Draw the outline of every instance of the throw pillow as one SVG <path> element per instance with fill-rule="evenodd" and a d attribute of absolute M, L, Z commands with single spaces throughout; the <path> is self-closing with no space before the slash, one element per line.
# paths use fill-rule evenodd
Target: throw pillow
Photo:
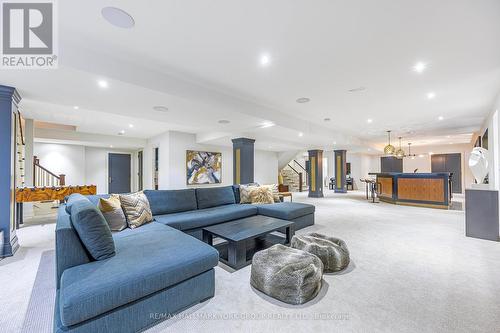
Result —
<path fill-rule="evenodd" d="M 240 185 L 240 203 L 243 204 L 247 204 L 252 202 L 250 195 L 251 191 L 254 189 L 258 188 L 258 184 L 257 186 L 251 185 Z"/>
<path fill-rule="evenodd" d="M 80 200 L 74 202 L 71 209 L 71 222 L 79 237 L 85 247 L 94 260 L 101 260 L 109 258 L 115 255 L 115 247 L 112 235 L 108 225 L 102 214 L 96 206 L 87 200 Z"/>
<path fill-rule="evenodd" d="M 251 190 L 250 195 L 252 204 L 270 204 L 274 203 L 273 195 L 271 189 L 268 187 L 261 186 L 263 187 L 258 187 Z"/>
<path fill-rule="evenodd" d="M 266 187 L 270 189 L 272 193 L 273 197 L 273 199 L 275 203 L 280 202 L 279 192 L 278 185 L 276 184 L 272 184 L 270 185 L 262 185 L 262 187 Z"/>
<path fill-rule="evenodd" d="M 106 220 L 112 232 L 113 231 L 121 231 L 127 227 L 127 223 L 126 218 L 122 209 L 119 195 L 113 194 L 108 199 L 104 198 L 100 198 L 98 207 Z"/>
<path fill-rule="evenodd" d="M 136 193 L 120 195 L 120 199 L 121 205 L 125 214 L 129 227 L 133 229 L 142 225 L 146 223 L 151 222 L 153 218 L 148 200 L 142 191 Z"/>

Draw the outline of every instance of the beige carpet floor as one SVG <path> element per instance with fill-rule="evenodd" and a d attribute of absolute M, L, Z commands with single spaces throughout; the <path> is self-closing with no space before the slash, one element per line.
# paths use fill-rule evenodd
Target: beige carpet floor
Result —
<path fill-rule="evenodd" d="M 316 204 L 316 225 L 298 233 L 315 231 L 340 237 L 346 241 L 350 250 L 352 261 L 347 270 L 339 274 L 325 275 L 320 295 L 312 301 L 300 306 L 287 305 L 270 298 L 255 290 L 249 285 L 250 266 L 235 272 L 222 265 L 216 268 L 216 296 L 152 328 L 147 332 L 500 332 L 500 243 L 468 238 L 464 237 L 464 211 L 447 211 L 391 205 L 383 203 L 373 204 L 366 201 L 362 192 L 351 192 L 347 194 L 335 194 L 328 192 L 323 199 L 308 199 L 304 193 L 295 196 L 296 201 Z M 32 221 L 18 232 L 21 248 L 15 257 L 0 260 L 0 332 L 51 332 L 54 286 L 50 280 L 53 273 L 54 220 L 39 220 Z"/>

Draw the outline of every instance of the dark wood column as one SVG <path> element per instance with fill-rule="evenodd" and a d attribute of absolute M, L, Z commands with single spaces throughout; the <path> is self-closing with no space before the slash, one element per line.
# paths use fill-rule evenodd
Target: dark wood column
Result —
<path fill-rule="evenodd" d="M 17 156 L 14 156 L 16 151 L 15 147 L 16 143 L 16 117 L 18 104 L 21 100 L 20 96 L 15 88 L 0 85 L 0 236 L 4 236 L 0 241 L 0 257 L 12 256 L 19 246 L 16 234 L 16 226 L 15 219 L 16 215 L 15 190 Z"/>
<path fill-rule="evenodd" d="M 346 180 L 346 150 L 334 150 L 335 176 L 335 190 L 334 188 L 335 193 L 347 193 Z"/>
<path fill-rule="evenodd" d="M 308 150 L 309 156 L 309 192 L 308 197 L 323 197 L 323 150 Z"/>
<path fill-rule="evenodd" d="M 233 145 L 233 184 L 245 184 L 254 182 L 254 146 L 255 140 L 247 138 L 238 138 L 232 139 Z"/>

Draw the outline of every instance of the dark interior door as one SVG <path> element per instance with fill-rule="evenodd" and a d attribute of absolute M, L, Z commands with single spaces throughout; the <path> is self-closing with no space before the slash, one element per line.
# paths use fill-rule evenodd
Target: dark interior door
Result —
<path fill-rule="evenodd" d="M 130 182 L 131 184 L 131 155 L 129 154 L 109 153 L 108 160 L 108 193 L 129 193 L 131 190 Z"/>
<path fill-rule="evenodd" d="M 452 189 L 453 193 L 462 193 L 462 186 L 461 157 L 461 153 L 453 153 L 451 154 L 435 154 L 431 156 L 431 172 L 448 172 L 453 173 L 452 178 Z"/>

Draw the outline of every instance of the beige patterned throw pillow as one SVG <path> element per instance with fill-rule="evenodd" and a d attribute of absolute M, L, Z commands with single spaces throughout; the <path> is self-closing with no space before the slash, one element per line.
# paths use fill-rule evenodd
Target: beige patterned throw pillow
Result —
<path fill-rule="evenodd" d="M 252 203 L 252 201 L 250 195 L 251 191 L 254 189 L 258 188 L 258 186 L 252 185 L 240 185 L 240 202 L 241 204 L 245 204 Z"/>
<path fill-rule="evenodd" d="M 127 223 L 126 218 L 122 209 L 120 200 L 120 196 L 116 194 L 112 194 L 108 199 L 104 198 L 99 198 L 99 208 L 109 226 L 112 231 L 121 231 L 127 227 Z"/>
<path fill-rule="evenodd" d="M 120 195 L 120 201 L 128 223 L 130 228 L 135 228 L 152 221 L 153 217 L 151 211 L 148 199 L 147 198 L 142 191 L 136 193 Z"/>
<path fill-rule="evenodd" d="M 270 204 L 274 203 L 273 195 L 271 189 L 268 187 L 261 186 L 263 187 L 258 187 L 251 190 L 250 195 L 252 204 Z"/>
<path fill-rule="evenodd" d="M 270 189 L 272 193 L 273 199 L 275 203 L 280 202 L 279 192 L 278 185 L 276 184 L 273 184 L 269 185 L 261 185 L 261 187 L 265 187 Z"/>

